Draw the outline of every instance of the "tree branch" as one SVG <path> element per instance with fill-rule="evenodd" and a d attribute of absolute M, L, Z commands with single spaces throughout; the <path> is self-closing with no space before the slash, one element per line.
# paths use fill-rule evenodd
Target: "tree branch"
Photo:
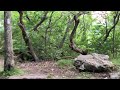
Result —
<path fill-rule="evenodd" d="M 45 52 L 47 55 L 47 47 L 46 49 L 47 45 L 47 38 L 48 30 L 51 26 L 52 17 L 54 12 L 53 10 L 52 13 L 51 13 L 49 21 L 47 27 L 45 31 Z"/>
<path fill-rule="evenodd" d="M 39 24 L 35 25 L 36 26 L 32 29 L 35 31 L 37 31 L 37 29 L 47 18 L 48 11 L 46 11 L 45 10 L 44 15 L 38 23 Z"/>
<path fill-rule="evenodd" d="M 52 18 L 54 11 L 51 12 L 53 13 L 51 13 L 48 25 L 47 29 L 49 29 L 51 24 Z"/>
<path fill-rule="evenodd" d="M 116 27 L 117 24 L 118 24 L 118 21 L 119 21 L 119 16 L 120 16 L 120 14 L 119 13 L 116 13 L 116 15 L 114 16 L 114 19 L 116 20 L 114 24 L 109 30 L 107 30 L 105 37 L 104 37 L 103 44 L 107 39 L 109 37 L 109 35 L 112 30 L 113 29 Z M 117 20 L 116 19 L 117 19 Z"/>
<path fill-rule="evenodd" d="M 64 36 L 63 37 L 63 38 L 60 43 L 59 48 L 62 48 L 66 38 L 67 34 L 69 31 L 70 25 L 73 23 L 74 19 L 73 17 L 70 22 L 69 20 Z M 83 14 L 83 13 L 80 12 L 76 14 L 76 18 L 77 18 Z"/>
<path fill-rule="evenodd" d="M 87 52 L 80 49 L 76 47 L 76 46 L 73 40 L 74 36 L 75 32 L 76 34 L 76 30 L 77 28 L 79 23 L 79 19 L 76 18 L 76 16 L 74 16 L 75 25 L 70 36 L 70 48 L 74 51 L 78 53 L 80 53 L 84 55 L 88 54 L 87 53 Z"/>
<path fill-rule="evenodd" d="M 62 12 L 60 16 L 60 17 L 54 21 L 53 27 L 55 25 L 57 21 L 61 19 L 62 15 Z"/>
<path fill-rule="evenodd" d="M 20 23 L 19 21 L 18 25 L 22 31 L 22 35 L 26 45 L 27 46 L 29 47 L 27 48 L 29 52 L 29 54 L 31 54 L 34 60 L 34 61 L 38 61 L 39 59 L 35 53 L 33 47 L 32 48 L 32 43 L 29 37 L 26 32 L 25 26 L 23 20 L 23 11 L 18 11 L 20 16 L 19 15 L 19 19 Z"/>
<path fill-rule="evenodd" d="M 31 22 L 31 20 L 28 15 L 26 11 L 26 17 L 29 22 Z"/>

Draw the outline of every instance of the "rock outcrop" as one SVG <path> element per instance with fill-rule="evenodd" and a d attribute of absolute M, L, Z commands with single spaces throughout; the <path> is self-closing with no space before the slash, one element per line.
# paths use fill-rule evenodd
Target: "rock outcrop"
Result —
<path fill-rule="evenodd" d="M 114 67 L 114 66 L 110 60 L 109 62 L 109 57 L 110 56 L 101 54 L 93 53 L 92 54 L 84 55 L 80 55 L 76 58 L 75 59 L 74 65 L 76 68 L 77 69 L 80 71 L 84 71 L 97 72 L 112 71 Z"/>

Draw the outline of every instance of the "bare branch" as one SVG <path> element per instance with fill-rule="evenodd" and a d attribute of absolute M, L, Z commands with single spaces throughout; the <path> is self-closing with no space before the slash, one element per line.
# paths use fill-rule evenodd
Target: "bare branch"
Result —
<path fill-rule="evenodd" d="M 49 29 L 51 24 L 52 18 L 54 11 L 51 12 L 53 13 L 51 13 L 48 25 L 47 29 Z"/>
<path fill-rule="evenodd" d="M 115 17 L 114 15 L 115 22 L 113 26 L 108 30 L 108 28 L 106 34 L 104 38 L 103 43 L 106 41 L 109 35 L 113 28 L 114 29 L 118 23 L 120 15 L 119 13 L 116 13 Z M 116 19 L 117 19 L 117 20 L 116 21 Z"/>
<path fill-rule="evenodd" d="M 29 22 L 31 22 L 31 19 L 29 17 L 27 12 L 25 13 L 26 15 L 26 17 Z"/>
<path fill-rule="evenodd" d="M 35 31 L 37 31 L 37 29 L 47 18 L 48 11 L 46 11 L 45 10 L 44 15 L 38 23 L 39 24 L 35 25 L 36 26 L 32 29 Z"/>

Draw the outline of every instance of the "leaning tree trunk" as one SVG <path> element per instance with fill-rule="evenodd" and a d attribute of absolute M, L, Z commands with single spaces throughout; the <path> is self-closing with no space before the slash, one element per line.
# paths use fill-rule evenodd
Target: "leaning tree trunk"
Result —
<path fill-rule="evenodd" d="M 11 11 L 4 11 L 4 31 L 5 29 L 4 34 L 4 41 L 5 39 L 4 44 L 4 48 L 5 52 L 4 57 L 4 71 L 9 71 L 14 68 L 14 62 L 13 49 L 12 35 L 12 31 L 11 20 Z"/>
<path fill-rule="evenodd" d="M 64 35 L 62 41 L 60 43 L 59 48 L 62 48 L 66 38 L 69 31 L 69 29 L 71 25 L 74 21 L 74 17 L 73 19 L 69 21 Z M 79 12 L 76 16 L 77 19 L 80 15 L 81 15 L 83 14 Z"/>
<path fill-rule="evenodd" d="M 77 48 L 73 40 L 74 36 L 75 32 L 76 34 L 76 29 L 77 29 L 79 22 L 79 18 L 78 20 L 76 16 L 74 16 L 74 19 L 75 23 L 74 27 L 70 36 L 70 48 L 74 51 L 78 53 L 82 53 L 80 54 L 85 55 L 88 53 L 86 49 L 86 51 L 80 50 L 82 49 Z"/>
<path fill-rule="evenodd" d="M 35 53 L 33 47 L 32 48 L 32 43 L 30 39 L 29 38 L 29 37 L 26 32 L 25 29 L 26 31 L 24 24 L 22 20 L 23 16 L 23 12 L 21 11 L 19 11 L 20 17 L 19 16 L 20 23 L 18 24 L 20 28 L 22 31 L 22 35 L 24 40 L 26 44 L 27 47 L 28 45 L 28 49 L 34 60 L 34 61 L 38 61 L 39 59 Z"/>

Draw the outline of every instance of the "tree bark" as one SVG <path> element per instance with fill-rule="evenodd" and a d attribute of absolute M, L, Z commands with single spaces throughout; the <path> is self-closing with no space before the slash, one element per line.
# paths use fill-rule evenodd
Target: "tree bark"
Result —
<path fill-rule="evenodd" d="M 23 11 L 19 11 L 20 17 L 19 16 L 20 23 L 18 23 L 19 26 L 22 31 L 22 35 L 24 40 L 26 44 L 27 47 L 28 45 L 28 50 L 32 56 L 34 60 L 34 61 L 38 61 L 39 59 L 35 53 L 33 48 L 32 45 L 31 41 L 25 30 L 26 30 L 24 24 L 22 20 L 23 16 Z"/>
<path fill-rule="evenodd" d="M 4 11 L 4 41 L 5 39 L 4 44 L 4 48 L 5 52 L 4 57 L 4 71 L 9 71 L 13 69 L 14 69 L 14 61 L 13 48 L 12 36 L 12 32 L 11 19 L 11 11 Z"/>
<path fill-rule="evenodd" d="M 76 46 L 73 40 L 74 36 L 75 32 L 76 34 L 76 29 L 77 29 L 79 22 L 79 18 L 78 20 L 76 16 L 74 16 L 75 25 L 70 36 L 70 48 L 74 51 L 78 53 L 82 53 L 80 54 L 85 55 L 87 54 L 87 51 L 84 51 L 76 47 Z"/>
<path fill-rule="evenodd" d="M 111 28 L 106 30 L 107 31 L 103 41 L 103 43 L 106 41 L 109 36 L 110 33 L 116 26 L 118 24 L 120 15 L 118 11 L 117 12 L 115 18 L 114 16 L 115 21 L 112 27 Z"/>
<path fill-rule="evenodd" d="M 66 38 L 67 34 L 69 31 L 69 29 L 74 20 L 74 18 L 70 21 L 69 21 L 64 35 L 62 41 L 60 43 L 59 48 L 62 48 Z M 76 16 L 77 18 L 81 15 L 84 14 L 79 12 Z"/>
<path fill-rule="evenodd" d="M 103 45 L 107 40 L 111 32 L 116 26 L 118 24 L 120 15 L 119 11 L 116 11 L 115 15 L 113 19 L 115 20 L 112 27 L 108 29 L 107 26 L 108 28 L 107 21 L 105 22 L 106 24 L 106 30 L 104 31 L 106 31 L 104 36 L 103 37 L 103 41 L 101 42 L 99 42 L 99 46 L 102 47 L 103 47 Z M 101 38 L 101 37 L 100 36 L 100 38 Z"/>

